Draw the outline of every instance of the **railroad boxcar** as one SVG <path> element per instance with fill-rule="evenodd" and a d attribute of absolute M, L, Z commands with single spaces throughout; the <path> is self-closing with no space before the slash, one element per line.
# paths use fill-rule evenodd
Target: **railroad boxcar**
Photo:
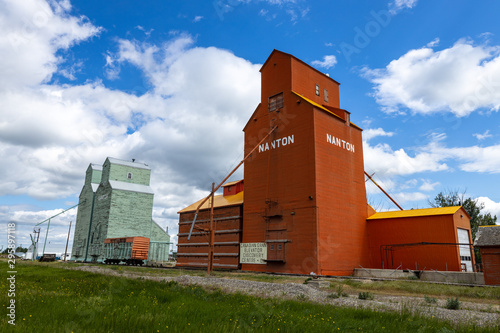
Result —
<path fill-rule="evenodd" d="M 109 238 L 105 239 L 104 244 L 105 259 L 104 264 L 119 264 L 123 262 L 128 265 L 143 265 L 148 258 L 149 247 L 150 239 L 145 237 L 121 237 L 117 238 Z"/>

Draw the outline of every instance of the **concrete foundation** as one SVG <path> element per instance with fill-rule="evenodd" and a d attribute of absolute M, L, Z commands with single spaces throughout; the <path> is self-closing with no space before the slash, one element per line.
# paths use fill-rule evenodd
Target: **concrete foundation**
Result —
<path fill-rule="evenodd" d="M 445 271 L 447 272 L 437 271 L 423 271 L 420 276 L 420 281 L 444 282 L 451 283 L 470 284 L 483 285 L 485 284 L 484 275 L 483 273 L 465 272 L 453 272 Z"/>
<path fill-rule="evenodd" d="M 435 271 L 406 271 L 398 270 L 376 269 L 355 268 L 353 275 L 354 277 L 373 278 L 405 279 L 410 279 L 414 277 L 418 277 L 420 281 L 451 283 L 466 284 L 481 285 L 485 284 L 483 273 L 465 272 Z"/>

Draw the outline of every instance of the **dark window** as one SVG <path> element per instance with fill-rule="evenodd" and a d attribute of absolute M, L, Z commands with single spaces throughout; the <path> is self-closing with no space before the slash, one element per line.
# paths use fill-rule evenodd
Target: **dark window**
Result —
<path fill-rule="evenodd" d="M 129 172 L 127 176 L 128 179 L 132 179 L 132 173 Z"/>
<path fill-rule="evenodd" d="M 325 102 L 326 102 L 330 101 L 328 99 L 328 90 L 326 89 L 324 89 L 324 98 Z"/>
<path fill-rule="evenodd" d="M 274 245 L 272 243 L 270 246 L 271 250 L 274 250 Z"/>
<path fill-rule="evenodd" d="M 279 109 L 283 107 L 283 93 L 279 93 L 279 94 L 272 96 L 269 99 L 269 111 L 271 112 Z"/>
<path fill-rule="evenodd" d="M 318 84 L 316 84 L 315 87 L 315 94 L 318 96 L 320 96 L 320 88 Z"/>
<path fill-rule="evenodd" d="M 278 244 L 278 250 L 282 250 L 282 245 L 280 244 Z"/>

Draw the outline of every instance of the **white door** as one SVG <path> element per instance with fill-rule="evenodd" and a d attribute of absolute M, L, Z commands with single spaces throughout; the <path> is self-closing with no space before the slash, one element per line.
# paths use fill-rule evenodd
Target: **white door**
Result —
<path fill-rule="evenodd" d="M 459 245 L 459 250 L 462 267 L 464 264 L 467 272 L 473 272 L 472 264 L 472 260 L 471 249 L 470 245 Z M 465 229 L 463 229 L 457 228 L 458 239 L 458 243 L 463 244 L 470 244 L 469 241 L 469 231 Z"/>

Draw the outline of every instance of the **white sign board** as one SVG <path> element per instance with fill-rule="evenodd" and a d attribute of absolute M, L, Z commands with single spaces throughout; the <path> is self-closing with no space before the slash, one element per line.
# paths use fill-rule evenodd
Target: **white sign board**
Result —
<path fill-rule="evenodd" d="M 266 264 L 267 254 L 267 243 L 240 243 L 240 264 Z"/>

